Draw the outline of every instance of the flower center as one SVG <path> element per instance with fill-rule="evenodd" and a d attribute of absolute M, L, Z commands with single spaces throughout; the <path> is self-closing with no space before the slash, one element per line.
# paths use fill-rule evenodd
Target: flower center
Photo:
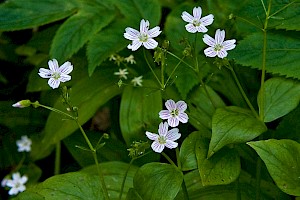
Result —
<path fill-rule="evenodd" d="M 219 51 L 224 48 L 223 47 L 221 44 L 216 44 L 214 47 L 214 51 Z"/>
<path fill-rule="evenodd" d="M 21 185 L 18 181 L 17 183 L 16 181 L 15 188 L 19 188 Z"/>
<path fill-rule="evenodd" d="M 179 113 L 180 112 L 176 109 L 175 109 L 173 110 L 172 110 L 170 114 L 173 116 L 171 117 L 176 117 Z"/>
<path fill-rule="evenodd" d="M 148 35 L 145 33 L 141 33 L 143 34 L 140 34 L 139 38 L 140 42 L 147 42 L 148 38 Z"/>
<path fill-rule="evenodd" d="M 197 20 L 193 20 L 192 24 L 196 27 L 201 25 L 201 22 Z"/>
<path fill-rule="evenodd" d="M 60 78 L 60 73 L 56 72 L 55 71 L 52 75 L 52 79 L 53 78 L 57 80 Z"/>
<path fill-rule="evenodd" d="M 164 136 L 159 136 L 158 138 L 158 142 L 161 144 L 165 144 L 166 142 L 166 140 Z"/>

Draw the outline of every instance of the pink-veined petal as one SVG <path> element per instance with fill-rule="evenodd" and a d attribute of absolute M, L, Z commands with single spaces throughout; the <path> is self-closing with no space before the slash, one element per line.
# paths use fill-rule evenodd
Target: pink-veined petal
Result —
<path fill-rule="evenodd" d="M 204 33 L 208 31 L 208 30 L 204 25 L 200 24 L 201 25 L 196 27 L 196 28 L 198 32 Z"/>
<path fill-rule="evenodd" d="M 148 36 L 152 38 L 156 37 L 163 31 L 160 31 L 160 27 L 158 26 L 157 26 L 153 28 L 148 31 Z"/>
<path fill-rule="evenodd" d="M 176 104 L 176 106 L 179 112 L 184 112 L 187 108 L 187 104 L 183 101 L 178 101 Z"/>
<path fill-rule="evenodd" d="M 159 117 L 162 119 L 167 119 L 173 116 L 171 115 L 169 110 L 163 110 L 159 112 Z"/>
<path fill-rule="evenodd" d="M 24 184 L 28 181 L 28 177 L 26 176 L 22 176 L 22 178 L 20 180 L 21 183 Z"/>
<path fill-rule="evenodd" d="M 218 28 L 215 34 L 215 40 L 216 44 L 222 44 L 225 38 L 225 32 L 223 29 L 222 31 L 219 29 Z"/>
<path fill-rule="evenodd" d="M 217 53 L 214 49 L 213 47 L 209 47 L 204 50 L 204 54 L 208 57 L 214 57 L 218 54 Z"/>
<path fill-rule="evenodd" d="M 211 47 L 214 47 L 216 43 L 214 39 L 207 34 L 204 34 L 203 38 L 203 42 Z"/>
<path fill-rule="evenodd" d="M 127 39 L 132 40 L 137 40 L 140 34 L 140 32 L 132 28 L 128 27 L 125 29 L 124 37 Z"/>
<path fill-rule="evenodd" d="M 143 43 L 138 40 L 133 40 L 131 45 L 130 43 L 127 47 L 127 48 L 133 50 L 131 51 L 136 51 L 142 44 Z"/>
<path fill-rule="evenodd" d="M 40 67 L 38 75 L 39 73 L 40 77 L 45 78 L 50 78 L 52 75 L 52 71 L 48 69 L 42 68 L 41 69 Z"/>
<path fill-rule="evenodd" d="M 148 139 L 149 138 L 151 140 L 158 140 L 156 139 L 160 136 L 157 134 L 156 134 L 146 131 L 146 135 Z"/>
<path fill-rule="evenodd" d="M 193 14 L 194 18 L 199 20 L 200 19 L 202 14 L 202 10 L 201 7 L 194 7 L 193 10 Z"/>
<path fill-rule="evenodd" d="M 218 57 L 223 59 L 223 58 L 227 56 L 227 54 L 228 54 L 226 50 L 222 49 L 221 50 L 217 52 Z"/>
<path fill-rule="evenodd" d="M 54 60 L 49 60 L 48 63 L 48 65 L 51 71 L 56 72 L 58 71 L 59 67 L 58 63 L 56 59 L 52 59 Z"/>
<path fill-rule="evenodd" d="M 166 122 L 163 123 L 162 121 L 159 125 L 159 127 L 158 132 L 160 136 L 165 136 L 168 132 L 168 123 Z"/>
<path fill-rule="evenodd" d="M 179 134 L 179 130 L 178 128 L 174 128 L 170 130 L 169 130 L 166 136 L 166 139 L 173 141 L 174 141 L 180 138 L 181 136 L 180 132 Z"/>
<path fill-rule="evenodd" d="M 179 125 L 179 121 L 176 117 L 172 117 L 168 119 L 168 122 L 169 126 L 174 127 L 178 126 Z"/>
<path fill-rule="evenodd" d="M 214 19 L 214 15 L 210 14 L 200 19 L 200 22 L 205 26 L 211 25 L 213 23 Z"/>
<path fill-rule="evenodd" d="M 54 89 L 58 88 L 60 84 L 60 81 L 58 80 L 53 79 L 55 78 L 50 78 L 48 81 L 49 86 Z"/>
<path fill-rule="evenodd" d="M 166 101 L 165 104 L 166 108 L 170 111 L 171 111 L 177 108 L 176 105 L 176 103 L 171 99 L 170 99 Z"/>
<path fill-rule="evenodd" d="M 185 113 L 180 113 L 177 117 L 179 121 L 183 123 L 187 123 L 189 118 L 187 114 Z"/>
<path fill-rule="evenodd" d="M 184 11 L 181 16 L 184 21 L 190 23 L 192 23 L 194 19 L 194 17 L 185 11 Z"/>
<path fill-rule="evenodd" d="M 167 140 L 165 146 L 170 149 L 176 148 L 178 145 L 178 143 L 170 140 Z"/>
<path fill-rule="evenodd" d="M 163 150 L 165 146 L 166 145 L 161 144 L 156 141 L 155 141 L 151 144 L 151 148 L 154 149 L 152 150 L 158 153 L 161 153 Z"/>
<path fill-rule="evenodd" d="M 19 193 L 17 192 L 19 192 L 17 188 L 13 187 L 9 190 L 8 194 L 11 195 L 15 195 Z"/>
<path fill-rule="evenodd" d="M 71 76 L 66 74 L 61 74 L 59 80 L 61 82 L 66 82 L 70 80 L 71 80 Z"/>
<path fill-rule="evenodd" d="M 234 39 L 230 40 L 228 40 L 224 41 L 222 45 L 223 47 L 226 51 L 234 49 L 236 45 L 235 42 L 237 41 Z"/>
<path fill-rule="evenodd" d="M 66 62 L 61 66 L 60 65 L 59 71 L 64 74 L 70 74 L 68 73 L 72 72 L 73 68 L 73 65 L 68 61 Z"/>
<path fill-rule="evenodd" d="M 7 180 L 6 185 L 6 186 L 11 187 L 13 187 L 15 184 L 13 180 Z"/>
<path fill-rule="evenodd" d="M 158 41 L 157 43 L 154 39 L 150 38 L 146 41 L 148 42 L 144 42 L 142 43 L 145 48 L 148 49 L 153 49 L 157 47 L 158 45 Z"/>
<path fill-rule="evenodd" d="M 196 33 L 197 32 L 197 28 L 192 24 L 189 24 L 185 25 L 186 30 L 191 33 Z"/>
<path fill-rule="evenodd" d="M 149 21 L 147 20 L 142 19 L 140 23 L 140 33 L 147 33 L 149 28 Z"/>

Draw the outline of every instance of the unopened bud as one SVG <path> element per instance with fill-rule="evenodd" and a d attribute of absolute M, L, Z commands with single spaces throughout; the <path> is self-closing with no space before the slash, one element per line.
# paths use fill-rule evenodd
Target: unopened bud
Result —
<path fill-rule="evenodd" d="M 31 101 L 29 100 L 22 100 L 12 105 L 14 107 L 18 108 L 22 108 L 29 107 L 31 105 Z"/>

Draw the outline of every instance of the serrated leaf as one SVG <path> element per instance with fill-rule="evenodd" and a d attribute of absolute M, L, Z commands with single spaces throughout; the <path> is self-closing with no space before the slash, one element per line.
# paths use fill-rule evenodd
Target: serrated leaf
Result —
<path fill-rule="evenodd" d="M 248 142 L 247 144 L 251 146 L 258 154 L 265 163 L 270 174 L 273 179 L 278 187 L 284 192 L 288 194 L 296 196 L 300 196 L 300 144 L 294 141 L 290 140 L 280 140 L 271 139 L 263 141 Z"/>
<path fill-rule="evenodd" d="M 73 14 L 77 10 L 75 1 L 72 0 L 68 1 L 46 0 L 41 1 L 37 3 L 35 0 L 27 0 L 26 2 L 17 0 L 11 0 L 1 4 L 0 7 L 0 30 L 7 31 L 11 31 L 23 29 L 36 27 L 65 18 Z"/>
<path fill-rule="evenodd" d="M 161 163 L 149 163 L 142 166 L 138 171 L 134 178 L 134 188 L 138 193 L 145 200 L 150 199 L 173 200 L 176 196 L 180 189 L 183 179 L 183 173 L 173 166 L 169 164 Z"/>
<path fill-rule="evenodd" d="M 216 153 L 211 157 L 207 160 L 207 156 L 209 144 L 209 140 L 204 138 L 199 138 L 196 143 L 195 149 L 197 161 L 198 169 L 201 176 L 202 184 L 203 186 L 228 184 L 236 180 L 240 173 L 241 168 L 240 163 L 240 159 L 238 153 L 233 149 L 225 148 Z"/>
<path fill-rule="evenodd" d="M 68 19 L 62 24 L 56 33 L 51 47 L 50 52 L 51 57 L 60 60 L 64 61 L 68 59 L 82 47 L 93 35 L 106 26 L 113 20 L 115 16 L 115 10 L 110 10 L 106 8 L 98 8 L 95 6 L 97 8 L 85 10 L 83 9 L 79 11 L 79 12 Z M 101 13 L 101 15 L 98 14 Z"/>
<path fill-rule="evenodd" d="M 285 115 L 298 106 L 300 99 L 300 85 L 299 81 L 289 79 L 279 78 L 271 78 L 265 82 L 264 95 L 264 122 L 270 122 L 276 119 Z M 262 97 L 260 91 L 258 97 L 258 103 Z M 262 105 L 259 102 L 258 105 Z"/>
<path fill-rule="evenodd" d="M 284 32 L 276 31 L 278 32 L 267 32 L 266 60 L 266 72 L 278 74 L 300 79 L 300 59 L 299 54 L 300 48 L 300 41 L 297 34 L 293 33 L 287 34 Z M 263 33 L 257 32 L 247 37 L 238 44 L 235 49 L 230 52 L 229 57 L 234 59 L 238 63 L 245 66 L 249 66 L 253 68 L 260 69 L 262 68 L 262 60 L 263 38 Z"/>
<path fill-rule="evenodd" d="M 216 152 L 226 145 L 236 143 L 243 143 L 251 140 L 255 138 L 267 130 L 265 124 L 259 120 L 255 118 L 249 110 L 238 107 L 232 106 L 227 107 L 223 108 L 218 108 L 213 116 L 212 123 L 212 135 L 209 147 L 208 153 L 208 157 L 210 157 Z"/>

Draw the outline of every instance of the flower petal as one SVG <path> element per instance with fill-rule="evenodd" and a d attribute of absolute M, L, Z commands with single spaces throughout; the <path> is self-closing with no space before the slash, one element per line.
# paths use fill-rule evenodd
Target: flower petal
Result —
<path fill-rule="evenodd" d="M 59 68 L 59 67 L 58 63 L 56 59 L 52 59 L 54 60 L 49 60 L 48 63 L 48 65 L 51 71 L 53 72 L 57 72 Z"/>
<path fill-rule="evenodd" d="M 179 121 L 183 123 L 187 123 L 189 118 L 187 114 L 185 113 L 180 113 L 177 117 Z"/>
<path fill-rule="evenodd" d="M 186 30 L 191 33 L 196 33 L 197 31 L 196 27 L 192 24 L 189 24 L 185 25 Z"/>
<path fill-rule="evenodd" d="M 38 75 L 39 73 L 40 77 L 45 78 L 50 78 L 52 75 L 52 71 L 48 69 L 42 68 L 41 69 L 40 67 Z"/>
<path fill-rule="evenodd" d="M 68 73 L 72 72 L 73 68 L 73 65 L 68 61 L 66 62 L 61 66 L 60 65 L 59 71 L 64 74 L 70 74 Z"/>
<path fill-rule="evenodd" d="M 13 173 L 12 178 L 14 180 L 19 180 L 21 177 L 19 172 L 15 173 Z"/>
<path fill-rule="evenodd" d="M 178 145 L 178 143 L 170 140 L 167 140 L 165 146 L 168 148 L 172 149 L 177 147 Z"/>
<path fill-rule="evenodd" d="M 131 45 L 130 43 L 127 47 L 127 48 L 133 50 L 131 51 L 136 51 L 142 44 L 143 43 L 138 40 L 133 40 Z"/>
<path fill-rule="evenodd" d="M 132 40 L 137 40 L 139 35 L 140 35 L 139 31 L 136 30 L 132 28 L 128 27 L 125 29 L 124 37 L 127 39 Z"/>
<path fill-rule="evenodd" d="M 200 26 L 196 26 L 197 31 L 200 32 L 204 33 L 208 31 L 208 30 L 204 25 L 200 24 Z"/>
<path fill-rule="evenodd" d="M 13 180 L 7 180 L 6 185 L 6 186 L 10 187 L 14 187 L 15 184 Z"/>
<path fill-rule="evenodd" d="M 222 45 L 223 45 L 223 47 L 226 51 L 234 49 L 236 45 L 235 42 L 237 41 L 234 39 L 230 40 L 228 40 L 224 41 Z"/>
<path fill-rule="evenodd" d="M 202 10 L 201 7 L 194 7 L 193 10 L 193 14 L 194 18 L 199 20 L 200 19 L 202 14 Z"/>
<path fill-rule="evenodd" d="M 204 50 L 204 54 L 208 57 L 214 57 L 218 54 L 217 53 L 214 49 L 213 47 L 209 47 Z"/>
<path fill-rule="evenodd" d="M 178 126 L 179 124 L 179 120 L 177 118 L 173 117 L 172 117 L 168 119 L 168 122 L 169 126 L 174 127 Z"/>
<path fill-rule="evenodd" d="M 14 195 L 18 194 L 18 189 L 14 187 L 13 187 L 9 190 L 8 194 L 10 195 Z"/>
<path fill-rule="evenodd" d="M 162 121 L 159 125 L 159 127 L 158 132 L 160 136 L 166 136 L 166 135 L 168 132 L 168 123 L 166 122 L 163 123 Z"/>
<path fill-rule="evenodd" d="M 61 82 L 65 82 L 71 80 L 71 76 L 66 74 L 61 74 L 59 80 Z"/>
<path fill-rule="evenodd" d="M 20 178 L 20 183 L 24 184 L 28 181 L 28 177 L 26 176 L 22 176 L 21 180 Z"/>
<path fill-rule="evenodd" d="M 144 47 L 147 49 L 155 49 L 158 45 L 158 41 L 157 43 L 154 39 L 150 38 L 146 41 L 148 42 L 143 42 Z"/>
<path fill-rule="evenodd" d="M 147 33 L 149 28 L 149 21 L 147 20 L 142 19 L 140 23 L 140 33 Z"/>
<path fill-rule="evenodd" d="M 163 31 L 160 31 L 160 27 L 158 26 L 157 26 L 153 28 L 148 31 L 148 36 L 152 38 L 156 37 Z"/>
<path fill-rule="evenodd" d="M 176 106 L 179 112 L 184 112 L 187 108 L 187 104 L 183 101 L 178 101 L 176 104 Z"/>
<path fill-rule="evenodd" d="M 171 115 L 169 110 L 163 110 L 159 112 L 159 117 L 162 119 L 167 119 L 173 116 Z"/>
<path fill-rule="evenodd" d="M 171 99 L 170 99 L 166 101 L 165 104 L 166 108 L 170 111 L 174 110 L 175 108 L 176 110 L 176 105 L 174 101 Z"/>
<path fill-rule="evenodd" d="M 25 191 L 26 190 L 26 186 L 25 185 L 21 185 L 18 187 L 18 191 L 21 192 Z"/>
<path fill-rule="evenodd" d="M 151 144 L 151 148 L 154 149 L 152 150 L 158 153 L 161 153 L 163 150 L 165 146 L 166 145 L 161 144 L 156 141 L 155 141 Z"/>
<path fill-rule="evenodd" d="M 222 49 L 221 50 L 217 52 L 218 57 L 223 59 L 223 58 L 227 56 L 227 54 L 228 54 L 226 50 Z"/>
<path fill-rule="evenodd" d="M 180 138 L 181 136 L 180 132 L 179 134 L 179 130 L 178 128 L 174 128 L 170 130 L 169 130 L 166 136 L 165 135 L 166 139 L 173 141 L 174 141 Z"/>
<path fill-rule="evenodd" d="M 217 29 L 215 36 L 215 40 L 216 44 L 222 44 L 225 38 L 225 32 L 223 29 L 222 31 L 219 29 Z"/>
<path fill-rule="evenodd" d="M 156 134 L 146 131 L 146 136 L 151 140 L 158 140 L 156 139 L 160 136 L 157 134 Z"/>
<path fill-rule="evenodd" d="M 190 23 L 192 23 L 194 19 L 194 17 L 185 11 L 184 11 L 181 16 L 184 21 Z"/>
<path fill-rule="evenodd" d="M 53 79 L 55 78 L 50 78 L 48 81 L 49 86 L 54 89 L 58 88 L 60 84 L 60 81 L 58 80 Z"/>
<path fill-rule="evenodd" d="M 214 47 L 216 43 L 214 39 L 207 34 L 204 34 L 203 38 L 203 42 L 211 47 Z"/>
<path fill-rule="evenodd" d="M 200 22 L 205 26 L 211 25 L 213 23 L 214 19 L 214 15 L 210 14 L 200 19 Z"/>

